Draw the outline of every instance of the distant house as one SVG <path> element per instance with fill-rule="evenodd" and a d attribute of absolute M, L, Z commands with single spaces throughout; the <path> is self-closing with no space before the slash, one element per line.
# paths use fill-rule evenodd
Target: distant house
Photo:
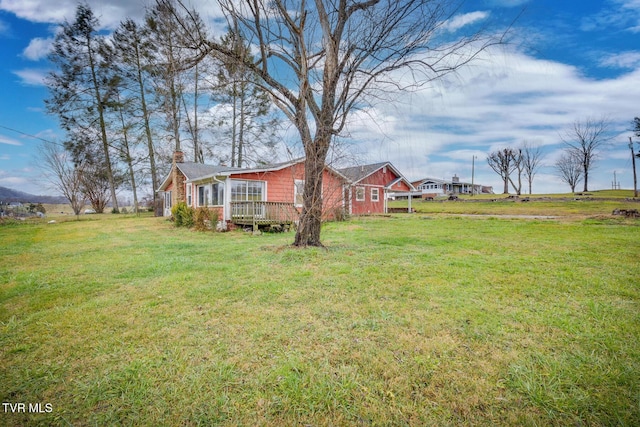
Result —
<path fill-rule="evenodd" d="M 407 194 L 416 190 L 412 184 L 389 162 L 371 164 L 345 168 L 338 171 L 349 180 L 350 185 L 345 192 L 345 204 L 348 208 L 348 212 L 354 215 L 358 215 L 378 213 L 386 213 L 388 210 L 387 202 L 391 193 L 403 193 Z"/>
<path fill-rule="evenodd" d="M 220 165 L 216 166 L 184 161 L 183 153 L 176 151 L 170 173 L 161 184 L 158 191 L 164 195 L 164 216 L 170 216 L 172 207 L 178 202 L 183 201 L 192 208 L 204 207 L 217 212 L 219 220 L 244 225 L 252 223 L 257 225 L 295 222 L 303 204 L 302 196 L 305 182 L 304 158 L 256 168 L 237 168 Z M 327 218 L 332 217 L 338 209 L 344 209 L 344 189 L 348 184 L 347 179 L 339 172 L 328 166 L 323 170 L 323 215 Z"/>
<path fill-rule="evenodd" d="M 461 182 L 458 176 L 454 175 L 450 181 L 433 178 L 424 178 L 412 183 L 415 188 L 419 191 L 423 199 L 434 198 L 439 196 L 465 194 L 479 194 L 484 193 L 493 194 L 493 187 L 483 186 L 475 183 Z"/>

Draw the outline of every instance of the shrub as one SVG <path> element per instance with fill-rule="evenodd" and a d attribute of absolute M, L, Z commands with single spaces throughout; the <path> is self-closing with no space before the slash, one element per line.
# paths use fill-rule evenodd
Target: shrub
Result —
<path fill-rule="evenodd" d="M 347 221 L 349 219 L 349 215 L 346 210 L 342 207 L 335 207 L 333 211 L 333 220 L 339 222 Z"/>
<path fill-rule="evenodd" d="M 210 210 L 204 207 L 200 207 L 195 211 L 194 218 L 194 226 L 197 231 L 201 231 L 216 230 L 215 227 L 218 221 L 218 212 Z"/>
<path fill-rule="evenodd" d="M 208 208 L 203 207 L 199 207 L 195 212 L 194 219 L 195 217 L 194 226 L 197 231 L 206 231 L 211 228 L 210 212 Z"/>
<path fill-rule="evenodd" d="M 172 213 L 175 223 L 176 227 L 186 227 L 191 228 L 194 224 L 194 210 L 190 207 L 184 202 L 178 202 L 172 209 Z"/>

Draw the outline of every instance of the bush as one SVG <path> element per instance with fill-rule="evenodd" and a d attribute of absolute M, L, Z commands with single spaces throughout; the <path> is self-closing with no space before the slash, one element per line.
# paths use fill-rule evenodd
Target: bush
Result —
<path fill-rule="evenodd" d="M 194 226 L 197 231 L 206 231 L 211 228 L 210 212 L 207 208 L 203 207 L 199 207 L 195 212 L 194 219 L 195 217 Z"/>
<path fill-rule="evenodd" d="M 342 207 L 335 207 L 333 211 L 333 220 L 339 222 L 347 221 L 349 219 L 349 215 L 346 210 Z"/>
<path fill-rule="evenodd" d="M 194 226 L 197 231 L 202 231 L 215 230 L 215 227 L 218 221 L 218 212 L 210 210 L 204 207 L 199 207 L 195 212 L 194 219 L 195 217 L 195 222 Z"/>
<path fill-rule="evenodd" d="M 178 202 L 172 209 L 173 218 L 177 227 L 186 227 L 191 228 L 194 224 L 194 210 L 190 207 L 184 202 Z"/>

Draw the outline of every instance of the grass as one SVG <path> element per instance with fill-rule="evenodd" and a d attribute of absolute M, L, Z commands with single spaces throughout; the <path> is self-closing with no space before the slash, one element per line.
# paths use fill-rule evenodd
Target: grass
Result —
<path fill-rule="evenodd" d="M 419 213 L 439 214 L 522 215 L 559 216 L 581 216 L 585 218 L 597 215 L 610 215 L 615 208 L 640 210 L 638 199 L 633 199 L 633 190 L 603 190 L 586 193 L 566 194 L 532 195 L 523 195 L 519 198 L 513 198 L 500 194 L 487 194 L 472 196 L 463 195 L 456 201 L 441 200 L 429 201 L 413 200 L 412 207 Z M 389 201 L 389 207 L 402 208 L 407 207 L 407 200 Z"/>
<path fill-rule="evenodd" d="M 0 425 L 377 425 L 640 425 L 640 264 L 640 229 L 638 221 L 607 216 L 567 216 L 557 220 L 534 220 L 416 214 L 365 218 L 325 225 L 323 235 L 327 249 L 291 249 L 292 234 L 200 233 L 175 228 L 161 218 L 101 215 L 49 224 L 42 222 L 0 226 L 0 359 L 1 402 L 52 403 L 51 413 L 0 413 Z"/>

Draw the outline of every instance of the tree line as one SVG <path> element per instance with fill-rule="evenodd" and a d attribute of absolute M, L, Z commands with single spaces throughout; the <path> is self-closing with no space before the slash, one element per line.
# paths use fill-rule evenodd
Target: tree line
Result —
<path fill-rule="evenodd" d="M 184 151 L 188 158 L 196 162 L 213 161 L 239 167 L 272 161 L 278 120 L 268 95 L 245 68 L 212 54 L 194 64 L 188 64 L 191 50 L 185 44 L 185 32 L 203 32 L 204 24 L 195 10 L 178 9 L 175 2 L 163 1 L 148 9 L 143 24 L 126 18 L 110 35 L 100 29 L 99 21 L 88 4 L 78 5 L 74 22 L 64 22 L 55 38 L 49 59 L 55 69 L 46 78 L 49 95 L 45 102 L 48 113 L 57 116 L 66 135 L 61 147 L 45 147 L 43 158 L 56 183 L 66 182 L 63 192 L 75 209 L 87 200 L 97 212 L 102 212 L 111 202 L 115 213 L 118 209 L 117 191 L 126 188 L 133 193 L 134 206 L 138 205 L 138 189 L 143 185 L 150 186 L 154 197 L 174 151 Z M 248 61 L 253 61 L 248 43 L 234 28 L 219 40 Z M 56 158 L 68 161 L 61 165 Z"/>
<path fill-rule="evenodd" d="M 584 193 L 588 191 L 590 174 L 595 166 L 602 148 L 612 139 L 611 128 L 611 121 L 605 117 L 599 119 L 588 117 L 576 121 L 560 135 L 564 147 L 560 156 L 553 165 L 557 177 L 571 188 L 571 192 L 575 192 L 578 185 L 582 180 Z M 522 177 L 527 180 L 530 194 L 532 193 L 532 184 L 534 176 L 542 165 L 543 155 L 540 147 L 531 144 L 525 141 L 522 145 L 515 148 L 504 148 L 491 152 L 487 157 L 488 164 L 503 180 L 503 194 L 509 194 L 509 183 L 518 196 L 522 193 Z M 636 136 L 640 138 L 640 118 L 633 119 L 632 130 Z M 640 157 L 640 153 L 633 156 Z"/>

